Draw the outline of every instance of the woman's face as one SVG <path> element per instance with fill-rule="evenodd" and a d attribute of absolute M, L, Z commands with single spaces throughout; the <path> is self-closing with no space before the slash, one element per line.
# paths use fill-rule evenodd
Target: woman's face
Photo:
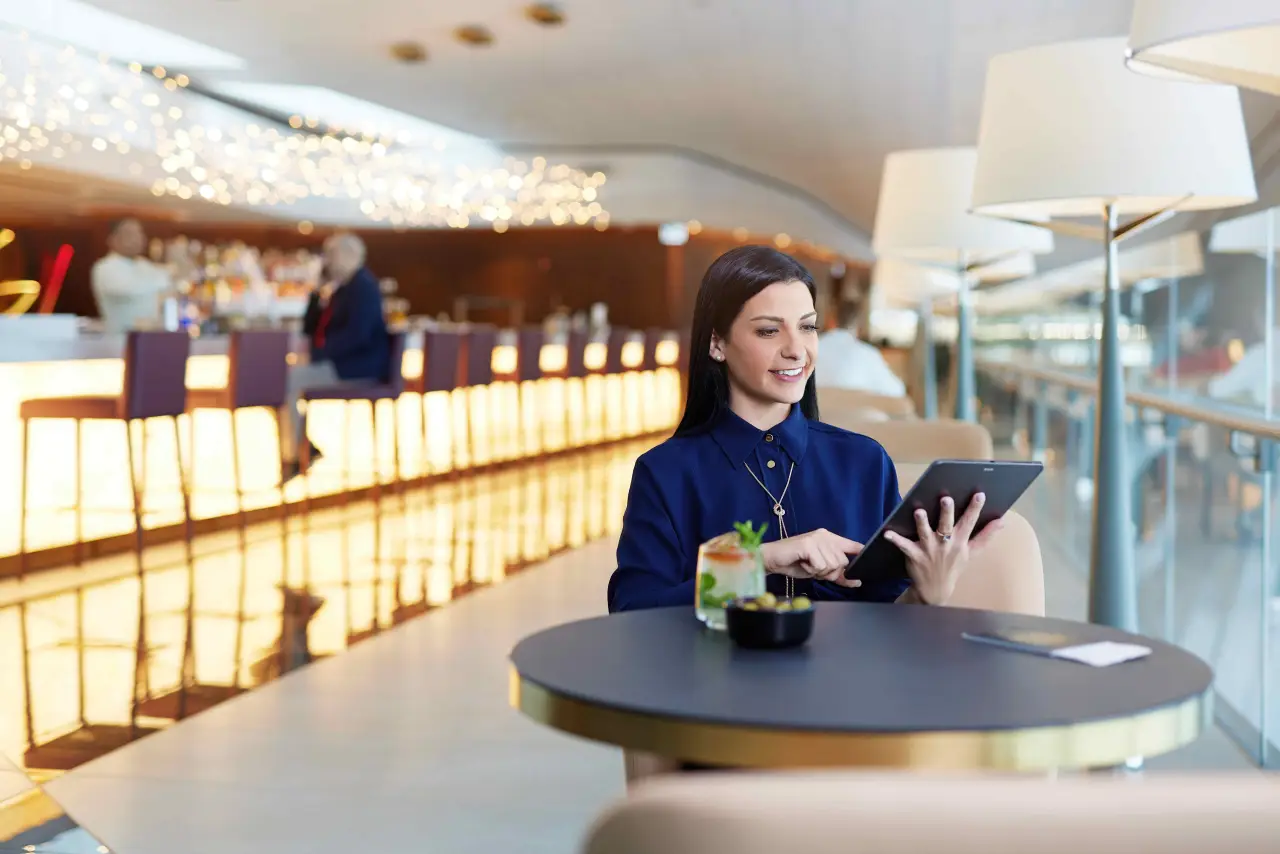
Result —
<path fill-rule="evenodd" d="M 731 392 L 763 404 L 779 403 L 794 404 L 801 400 L 808 380 L 814 369 L 817 352 L 817 318 L 812 298 L 805 284 L 798 281 L 772 284 L 746 302 L 724 337 L 713 332 L 711 347 L 711 357 L 726 364 Z"/>

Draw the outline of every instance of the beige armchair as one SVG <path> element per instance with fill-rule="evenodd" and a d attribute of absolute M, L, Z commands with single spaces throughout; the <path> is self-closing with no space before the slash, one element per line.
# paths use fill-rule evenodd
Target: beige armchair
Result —
<path fill-rule="evenodd" d="M 836 423 L 831 417 L 842 417 L 847 418 L 860 411 L 875 410 L 883 413 L 893 419 L 914 419 L 916 415 L 914 403 L 909 397 L 894 397 L 862 391 L 829 387 L 817 387 L 817 394 L 820 412 L 827 423 Z"/>
<path fill-rule="evenodd" d="M 845 418 L 838 412 L 831 418 L 824 409 L 822 418 L 826 423 L 870 437 L 880 443 L 895 462 L 929 462 L 939 459 L 994 459 L 994 445 L 989 431 L 980 424 L 951 420 L 924 421 L 920 420 L 894 421 Z"/>
<path fill-rule="evenodd" d="M 582 854 L 902 854 L 1129 854 L 1143 851 L 1164 854 L 1250 854 L 1276 850 L 1280 834 L 1280 783 L 1275 775 L 1211 775 L 1154 777 L 1137 782 L 1121 778 L 1086 776 L 1050 781 L 991 775 L 935 776 L 838 772 L 816 773 L 686 775 L 647 783 L 604 814 L 586 839 Z"/>

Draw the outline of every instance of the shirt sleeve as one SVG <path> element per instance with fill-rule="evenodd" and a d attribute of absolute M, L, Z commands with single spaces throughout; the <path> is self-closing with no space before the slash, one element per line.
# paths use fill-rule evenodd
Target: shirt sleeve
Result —
<path fill-rule="evenodd" d="M 655 475 L 643 459 L 636 462 L 634 470 L 617 551 L 617 567 L 608 584 L 608 608 L 613 612 L 687 604 L 692 606 L 694 601 L 694 578 L 684 578 L 687 557 L 682 551 L 679 536 L 670 511 L 660 492 Z"/>
<path fill-rule="evenodd" d="M 892 603 L 896 601 L 910 586 L 910 580 L 905 578 L 884 580 L 866 583 L 855 589 L 827 582 L 813 581 L 815 591 L 821 590 L 823 598 L 853 601 Z M 886 453 L 880 448 L 880 477 L 878 487 L 878 496 L 872 501 L 879 501 L 880 515 L 876 527 L 889 517 L 901 501 L 895 465 Z"/>

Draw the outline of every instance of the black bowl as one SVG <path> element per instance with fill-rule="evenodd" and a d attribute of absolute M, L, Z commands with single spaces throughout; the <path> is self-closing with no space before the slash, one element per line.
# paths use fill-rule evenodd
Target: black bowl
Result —
<path fill-rule="evenodd" d="M 799 646 L 805 643 L 811 635 L 814 623 L 814 607 L 794 611 L 756 610 L 746 610 L 741 603 L 729 603 L 725 608 L 727 632 L 733 641 L 743 647 L 754 649 L 779 649 Z"/>

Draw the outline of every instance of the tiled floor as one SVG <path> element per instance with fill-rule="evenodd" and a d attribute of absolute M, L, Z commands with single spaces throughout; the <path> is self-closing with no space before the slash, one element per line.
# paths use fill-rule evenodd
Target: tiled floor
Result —
<path fill-rule="evenodd" d="M 555 557 L 387 631 L 73 770 L 45 784 L 48 792 L 107 846 L 124 854 L 286 852 L 572 852 L 599 809 L 624 792 L 619 751 L 569 738 L 529 722 L 507 707 L 507 654 L 518 639 L 549 625 L 602 613 L 615 542 L 607 537 Z M 1148 761 L 1148 771 L 1252 768 L 1232 743 L 1216 731 L 1176 754 Z M 1074 618 L 1084 616 L 1085 591 L 1081 574 L 1047 537 L 1044 546 L 1050 614 Z M 475 530 L 470 556 L 484 541 L 522 540 L 512 519 L 544 518 L 519 498 Z M 626 458 L 611 465 L 599 495 L 624 494 L 630 462 Z M 368 562 L 372 540 L 355 536 L 342 552 L 330 541 L 322 551 Z M 568 514 L 597 512 L 602 527 L 615 530 L 621 506 L 612 498 L 599 508 L 569 509 Z M 351 590 L 371 587 L 375 572 L 363 586 L 331 578 L 330 600 L 348 603 Z M 385 598 L 373 594 L 364 619 L 380 620 L 390 613 Z M 65 834 L 51 852 L 87 843 L 88 837 Z M 21 782 L 0 768 L 0 784 Z M 264 555 L 280 553 L 266 542 Z"/>

